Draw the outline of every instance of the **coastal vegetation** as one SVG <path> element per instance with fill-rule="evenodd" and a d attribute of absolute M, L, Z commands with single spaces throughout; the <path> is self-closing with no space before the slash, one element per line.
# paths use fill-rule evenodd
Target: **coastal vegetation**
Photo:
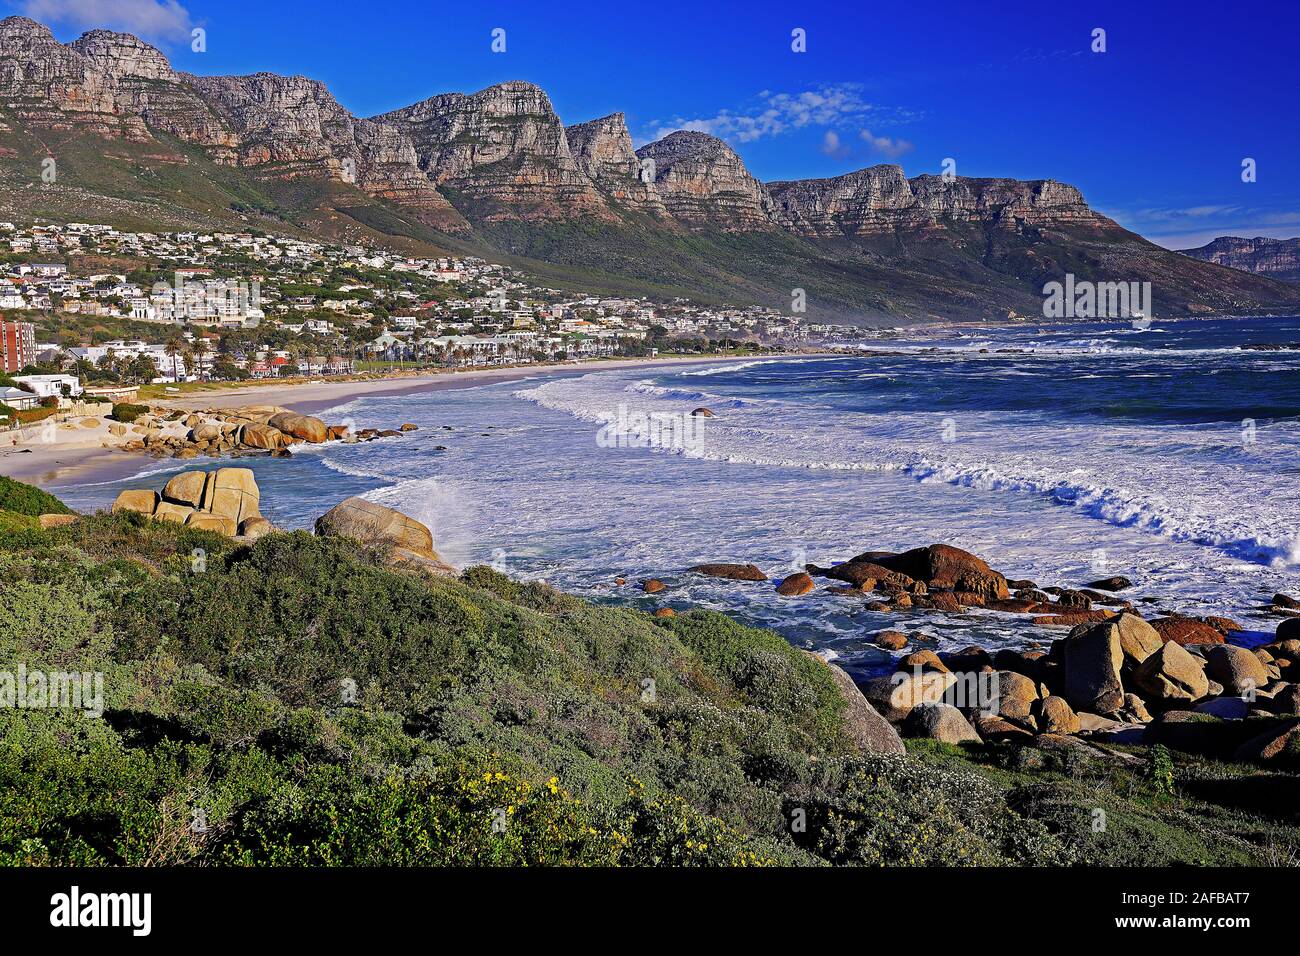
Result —
<path fill-rule="evenodd" d="M 38 517 L 43 514 L 70 514 L 71 510 L 56 497 L 29 485 L 0 475 L 0 512 L 5 512 L 32 517 Z"/>
<path fill-rule="evenodd" d="M 0 708 L 0 863 L 47 865 L 716 865 L 1269 863 L 1297 859 L 1293 776 L 1178 754 L 1116 762 L 1077 750 L 909 740 L 907 756 L 863 753 L 846 734 L 846 703 L 826 666 L 775 635 L 702 610 L 664 619 L 589 602 L 479 567 L 452 578 L 392 569 L 381 552 L 347 538 L 277 532 L 250 543 L 129 513 L 89 516 L 46 529 L 29 514 L 59 510 L 36 491 L 9 482 L 0 495 L 0 657 L 6 667 L 103 673 L 103 717 L 67 711 Z"/>

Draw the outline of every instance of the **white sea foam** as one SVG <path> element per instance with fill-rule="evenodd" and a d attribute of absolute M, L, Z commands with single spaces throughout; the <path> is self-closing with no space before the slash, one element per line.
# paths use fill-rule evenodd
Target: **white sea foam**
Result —
<path fill-rule="evenodd" d="M 682 411 L 677 402 L 707 399 L 727 412 L 708 421 L 704 441 L 687 456 L 732 464 L 837 471 L 902 471 L 923 483 L 940 482 L 987 491 L 1035 495 L 1112 525 L 1217 549 L 1234 558 L 1275 566 L 1295 564 L 1300 541 L 1295 499 L 1270 473 L 1270 463 L 1300 452 L 1300 431 L 1293 422 L 1274 423 L 1268 450 L 1242 468 L 1236 432 L 1193 425 L 1162 427 L 1148 423 L 1064 428 L 1057 422 L 1007 427 L 991 414 L 963 412 L 958 440 L 946 444 L 939 440 L 944 414 L 925 412 L 811 418 L 807 404 L 764 400 L 762 405 L 721 395 L 661 387 L 642 381 L 628 385 L 617 377 L 597 373 L 580 378 L 556 381 L 515 394 L 584 421 L 602 421 L 605 410 L 632 394 L 642 397 L 644 413 Z M 1270 484 L 1278 485 L 1278 495 L 1269 495 Z"/>

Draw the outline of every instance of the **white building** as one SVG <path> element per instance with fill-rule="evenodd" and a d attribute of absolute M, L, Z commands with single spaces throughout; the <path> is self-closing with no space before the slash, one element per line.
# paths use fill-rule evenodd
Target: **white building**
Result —
<path fill-rule="evenodd" d="M 52 375 L 32 375 L 15 377 L 14 380 L 28 387 L 38 398 L 57 397 L 79 397 L 82 393 L 82 386 L 77 376 L 58 374 Z"/>

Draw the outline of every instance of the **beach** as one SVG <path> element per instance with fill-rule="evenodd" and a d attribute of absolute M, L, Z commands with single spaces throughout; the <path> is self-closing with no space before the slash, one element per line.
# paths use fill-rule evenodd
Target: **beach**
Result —
<path fill-rule="evenodd" d="M 543 376 L 579 375 L 595 371 L 670 367 L 701 362 L 722 363 L 747 360 L 751 357 L 706 356 L 650 359 L 614 359 L 501 368 L 488 368 L 399 375 L 389 378 L 284 383 L 266 382 L 152 400 L 145 403 L 181 410 L 228 409 L 253 405 L 277 405 L 302 414 L 312 414 L 367 396 L 391 398 L 428 392 L 477 387 Z M 103 446 L 113 442 L 107 421 L 92 428 L 52 431 L 51 439 L 15 445 L 0 444 L 0 475 L 40 486 L 107 483 L 124 479 L 144 468 L 148 460 L 140 453 L 130 453 Z M 0 442 L 9 442 L 9 437 L 0 434 Z"/>
<path fill-rule="evenodd" d="M 1127 596 L 1152 615 L 1178 613 L 1229 617 L 1250 632 L 1270 630 L 1259 606 L 1292 587 L 1299 532 L 1290 462 L 1300 441 L 1289 415 L 1299 406 L 1295 355 L 1250 350 L 1253 340 L 1290 333 L 1283 324 L 1195 321 L 1135 330 L 1128 325 L 1027 330 L 936 330 L 895 343 L 889 353 L 765 356 L 746 360 L 636 361 L 248 389 L 192 397 L 191 407 L 268 403 L 317 414 L 328 423 L 391 431 L 379 440 L 298 445 L 287 458 L 241 457 L 263 490 L 263 511 L 276 527 L 308 530 L 327 509 L 353 495 L 397 509 L 432 528 L 437 551 L 458 568 L 491 563 L 517 579 L 542 580 L 582 597 L 659 608 L 647 595 L 611 583 L 656 578 L 669 584 L 674 609 L 719 609 L 836 656 L 859 676 L 889 661 L 865 636 L 897 620 L 858 598 L 791 600 L 766 587 L 709 580 L 685 571 L 704 562 L 751 562 L 775 580 L 806 564 L 828 567 L 870 550 L 897 552 L 941 542 L 978 554 L 1009 577 L 1075 588 L 1117 574 L 1138 582 Z M 917 609 L 908 624 L 934 648 L 1021 647 L 1054 634 L 1011 616 L 980 612 L 952 615 Z M 141 472 L 128 482 L 72 470 L 50 485 L 80 512 L 105 508 L 125 487 L 158 490 L 176 473 L 224 461 L 140 457 Z M 657 422 L 692 425 L 690 429 L 656 430 Z M 1170 400 L 1174 380 L 1188 386 Z"/>

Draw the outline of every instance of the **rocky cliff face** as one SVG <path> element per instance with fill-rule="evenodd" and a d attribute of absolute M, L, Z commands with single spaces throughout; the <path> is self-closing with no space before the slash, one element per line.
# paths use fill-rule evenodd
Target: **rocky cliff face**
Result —
<path fill-rule="evenodd" d="M 766 188 L 751 175 L 738 155 L 722 141 L 705 133 L 678 131 L 639 149 L 636 154 L 642 160 L 649 159 L 654 162 L 656 188 L 670 214 L 688 226 L 717 228 L 729 231 L 766 231 L 775 229 L 774 206 Z"/>
<path fill-rule="evenodd" d="M 278 179 L 318 177 L 354 185 L 369 194 L 396 202 L 435 227 L 459 231 L 467 226 L 460 215 L 419 170 L 414 146 L 396 131 L 355 117 L 338 103 L 323 83 L 303 77 L 262 73 L 240 77 L 188 77 L 189 81 L 226 127 L 238 131 L 237 163 Z"/>
<path fill-rule="evenodd" d="M 177 73 L 159 50 L 131 35 L 104 30 L 91 31 L 69 45 L 60 44 L 46 27 L 25 18 L 0 20 L 0 98 L 23 124 L 51 130 L 79 129 L 92 134 L 148 143 L 160 132 L 200 146 L 219 164 L 253 169 L 262 177 L 285 180 L 308 176 L 352 184 L 371 195 L 394 202 L 435 227 L 458 232 L 468 227 L 464 220 L 421 171 L 413 145 L 396 130 L 357 119 L 339 105 L 323 84 L 301 77 L 284 77 L 267 73 L 241 77 L 201 77 Z"/>
<path fill-rule="evenodd" d="M 642 164 L 634 149 L 623 112 L 564 128 L 572 155 L 579 168 L 610 200 L 629 209 L 664 217 L 667 213 L 653 177 L 643 174 Z"/>
<path fill-rule="evenodd" d="M 1039 310 L 1043 283 L 1072 268 L 1083 278 L 1152 282 L 1161 314 L 1300 308 L 1300 291 L 1266 276 L 1300 278 L 1295 244 L 1233 239 L 1182 256 L 1155 246 L 1090 210 L 1076 188 L 1049 180 L 907 178 L 899 166 L 881 165 L 826 179 L 762 184 L 728 145 L 704 133 L 678 131 L 635 152 L 621 113 L 564 128 L 544 91 L 529 83 L 509 81 L 472 94 L 448 93 L 368 120 L 352 116 L 319 81 L 264 73 L 238 77 L 201 77 L 175 72 L 162 52 L 127 34 L 96 30 L 65 46 L 33 19 L 0 20 L 0 206 L 45 210 L 56 201 L 78 219 L 129 203 L 132 221 L 199 216 L 205 228 L 286 209 L 303 228 L 353 241 L 430 242 L 429 232 L 412 220 L 449 232 L 475 231 L 471 243 L 604 277 L 608 284 L 787 306 L 791 287 L 808 289 L 811 314 L 827 317 L 973 317 L 997 319 Z M 28 190 L 45 143 L 72 154 L 54 189 Z M 176 140 L 202 148 L 206 156 L 175 148 Z M 1198 258 L 1256 272 L 1228 272 Z M 654 164 L 650 182 L 640 176 L 646 162 Z"/>
<path fill-rule="evenodd" d="M 1199 248 L 1182 250 L 1183 255 L 1250 273 L 1268 276 L 1291 283 L 1300 283 L 1300 238 L 1280 239 L 1261 237 L 1254 238 L 1220 237 Z"/>
<path fill-rule="evenodd" d="M 616 218 L 596 188 L 575 162 L 562 126 L 546 94 L 532 83 L 508 82 L 471 94 L 447 93 L 372 119 L 378 124 L 396 128 L 414 144 L 421 168 L 435 184 L 447 187 L 474 208 L 475 217 L 488 221 L 519 218 L 545 220 L 587 217 L 610 221 Z"/>
<path fill-rule="evenodd" d="M 143 143 L 150 138 L 143 119 L 120 106 L 115 85 L 111 77 L 97 69 L 77 51 L 58 42 L 46 26 L 24 17 L 11 17 L 0 22 L 0 97 L 5 109 L 22 122 L 49 130 L 66 131 L 76 130 L 105 137 L 120 137 Z"/>
<path fill-rule="evenodd" d="M 975 222 L 1013 230 L 1022 225 L 1082 224 L 1105 225 L 1109 222 L 1091 211 L 1076 188 L 1052 181 L 952 178 L 924 175 L 908 180 L 897 165 L 881 165 L 828 179 L 773 183 L 768 186 L 775 206 L 775 218 L 783 227 L 804 236 L 827 238 L 880 235 L 899 229 L 922 230 L 959 222 Z"/>
<path fill-rule="evenodd" d="M 185 77 L 175 72 L 160 51 L 132 35 L 97 29 L 86 34 L 65 48 L 80 55 L 91 70 L 107 78 L 113 88 L 116 107 L 120 112 L 140 118 L 149 130 L 162 131 L 207 148 L 215 160 L 226 165 L 235 164 L 239 142 L 238 135 L 222 123 Z"/>

